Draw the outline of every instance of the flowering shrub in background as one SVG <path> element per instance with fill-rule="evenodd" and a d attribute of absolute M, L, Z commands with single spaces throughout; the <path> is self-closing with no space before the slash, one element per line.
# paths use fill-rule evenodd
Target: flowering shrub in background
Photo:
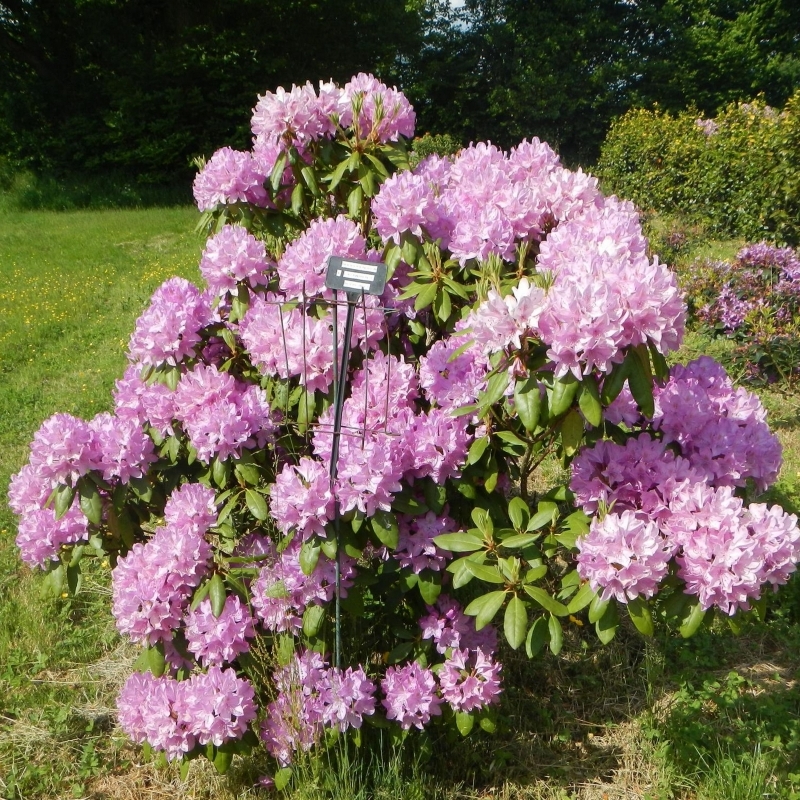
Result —
<path fill-rule="evenodd" d="M 115 386 L 114 412 L 86 422 L 61 413 L 46 421 L 34 438 L 28 463 L 12 480 L 9 501 L 20 518 L 18 542 L 24 562 L 47 569 L 53 587 L 80 589 L 81 558 L 109 555 L 114 565 L 112 611 L 120 631 L 143 649 L 118 701 L 120 723 L 133 739 L 184 763 L 203 753 L 224 771 L 233 754 L 262 745 L 274 760 L 276 786 L 285 786 L 298 755 L 346 735 L 365 742 L 373 731 L 405 732 L 453 723 L 462 734 L 493 729 L 492 707 L 503 694 L 497 617 L 507 646 L 534 655 L 546 646 L 556 655 L 563 645 L 562 618 L 585 612 L 603 643 L 614 637 L 622 608 L 645 635 L 653 632 L 652 604 L 687 637 L 716 612 L 728 616 L 759 606 L 765 589 L 785 583 L 800 556 L 797 518 L 747 499 L 776 480 L 781 454 L 757 397 L 733 386 L 721 366 L 707 358 L 668 371 L 664 355 L 680 346 L 686 312 L 673 272 L 649 255 L 634 205 L 599 193 L 594 177 L 565 169 L 549 146 L 534 138 L 507 152 L 481 142 L 447 158 L 431 154 L 410 170 L 404 141 L 413 134 L 414 113 L 402 94 L 364 74 L 342 87 L 324 82 L 265 94 L 254 109 L 252 152 L 219 151 L 203 166 L 194 186 L 208 240 L 200 264 L 205 290 L 174 278 L 157 290 L 131 335 L 128 370 Z M 324 271 L 331 255 L 387 263 L 390 278 L 382 297 L 358 297 L 351 344 L 336 481 L 332 481 L 334 350 L 343 344 L 342 316 L 348 299 L 325 288 Z M 572 467 L 570 483 L 533 493 L 532 479 L 542 461 L 553 455 Z M 344 665 L 332 661 L 338 584 Z"/>
<path fill-rule="evenodd" d="M 716 233 L 753 241 L 764 239 L 774 243 L 797 246 L 800 241 L 800 184 L 797 180 L 800 163 L 800 92 L 795 92 L 783 109 L 773 109 L 760 97 L 751 102 L 730 104 L 713 119 L 698 119 L 696 108 L 673 115 L 658 110 L 632 109 L 613 123 L 602 146 L 598 170 L 607 188 L 633 200 L 642 208 L 681 216 Z"/>
<path fill-rule="evenodd" d="M 689 265 L 682 279 L 693 320 L 713 335 L 725 335 L 738 343 L 735 361 L 749 381 L 791 381 L 797 377 L 800 360 L 800 254 L 791 248 L 778 248 L 762 241 L 742 248 L 732 263 L 706 260 Z"/>

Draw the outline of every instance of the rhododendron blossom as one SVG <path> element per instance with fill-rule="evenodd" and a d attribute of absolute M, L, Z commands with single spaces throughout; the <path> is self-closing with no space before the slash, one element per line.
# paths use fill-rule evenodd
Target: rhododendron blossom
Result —
<path fill-rule="evenodd" d="M 204 287 L 176 277 L 157 288 L 129 338 L 128 369 L 115 385 L 112 410 L 87 421 L 58 413 L 43 422 L 9 488 L 9 505 L 20 518 L 17 539 L 23 561 L 49 573 L 45 583 L 60 596 L 79 588 L 82 559 L 99 558 L 111 567 L 111 610 L 120 633 L 142 650 L 118 698 L 118 722 L 132 739 L 184 764 L 203 754 L 224 770 L 232 754 L 263 748 L 276 784 L 290 780 L 290 765 L 351 753 L 347 738 L 371 753 L 376 741 L 400 741 L 429 726 L 456 725 L 463 735 L 484 736 L 511 670 L 501 667 L 498 640 L 530 655 L 547 646 L 556 656 L 575 636 L 562 637 L 562 623 L 591 621 L 603 643 L 615 632 L 620 606 L 644 634 L 665 623 L 690 636 L 708 614 L 736 615 L 788 581 L 800 559 L 797 517 L 750 498 L 775 483 L 782 455 L 758 397 L 738 387 L 711 358 L 669 367 L 665 358 L 681 345 L 686 311 L 674 272 L 652 255 L 633 204 L 601 194 L 596 177 L 564 167 L 551 147 L 535 138 L 507 151 L 489 142 L 474 143 L 452 156 L 429 155 L 413 167 L 406 140 L 413 135 L 415 114 L 404 94 L 363 73 L 342 86 L 327 81 L 265 92 L 253 109 L 251 150 L 218 149 L 198 174 L 193 188 L 207 238 L 199 266 Z M 762 249 L 741 256 L 764 264 L 787 293 L 799 279 L 796 258 Z M 350 260 L 385 266 L 386 286 L 363 288 Z M 753 312 L 732 286 L 720 298 L 731 320 Z M 344 290 L 325 285 L 333 256 L 344 260 Z M 569 475 L 539 466 L 557 457 Z"/>

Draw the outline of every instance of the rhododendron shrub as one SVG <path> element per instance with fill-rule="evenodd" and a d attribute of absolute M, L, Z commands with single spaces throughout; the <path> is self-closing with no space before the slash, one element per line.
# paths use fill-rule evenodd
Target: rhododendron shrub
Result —
<path fill-rule="evenodd" d="M 261 745 L 275 761 L 276 783 L 283 786 L 298 755 L 342 737 L 454 724 L 461 733 L 493 728 L 492 708 L 503 695 L 500 639 L 513 649 L 561 651 L 563 618 L 586 613 L 602 643 L 612 639 L 624 610 L 643 633 L 652 633 L 654 602 L 685 636 L 714 614 L 746 613 L 790 576 L 800 555 L 797 519 L 751 498 L 775 481 L 782 456 L 757 397 L 734 387 L 722 368 L 708 358 L 668 370 L 665 355 L 680 345 L 686 311 L 673 274 L 649 252 L 633 205 L 599 193 L 594 177 L 564 168 L 550 147 L 534 138 L 507 152 L 482 142 L 447 158 L 431 155 L 410 170 L 404 142 L 413 132 L 414 113 L 402 94 L 364 74 L 344 86 L 310 84 L 263 95 L 254 110 L 252 152 L 221 150 L 204 165 L 193 187 L 208 240 L 200 263 L 205 289 L 174 278 L 157 290 L 131 335 L 128 369 L 114 391 L 114 412 L 86 422 L 61 413 L 46 421 L 33 439 L 29 463 L 11 480 L 10 503 L 20 517 L 18 542 L 24 562 L 49 570 L 52 585 L 79 587 L 81 557 L 111 557 L 113 610 L 119 632 L 143 649 L 118 701 L 120 723 L 132 738 L 184 763 L 203 752 L 223 770 L 234 752 Z M 325 273 L 330 256 L 386 263 L 389 278 L 382 296 L 345 296 L 326 288 Z M 572 467 L 569 484 L 533 491 L 535 472 L 547 457 Z M 335 431 L 334 389 L 345 381 L 340 432 Z M 349 304 L 355 316 L 351 331 L 342 323 Z M 338 363 L 347 335 L 350 363 Z M 339 448 L 334 480 L 329 461 Z"/>

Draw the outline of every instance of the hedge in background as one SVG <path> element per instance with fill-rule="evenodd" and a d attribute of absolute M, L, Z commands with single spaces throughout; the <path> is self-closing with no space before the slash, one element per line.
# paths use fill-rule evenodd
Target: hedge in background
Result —
<path fill-rule="evenodd" d="M 703 224 L 716 233 L 754 240 L 766 239 L 779 244 L 797 244 L 800 239 L 800 92 L 796 92 L 780 113 L 761 100 L 730 105 L 714 119 L 701 119 L 692 108 L 673 116 L 658 110 L 631 110 L 614 123 L 603 145 L 598 170 L 608 190 L 632 199 L 641 206 L 661 212 L 678 213 Z"/>

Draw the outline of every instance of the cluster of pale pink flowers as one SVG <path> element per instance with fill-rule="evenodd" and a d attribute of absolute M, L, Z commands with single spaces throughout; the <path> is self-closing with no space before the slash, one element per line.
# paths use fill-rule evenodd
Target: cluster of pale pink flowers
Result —
<path fill-rule="evenodd" d="M 242 737 L 256 716 L 255 692 L 248 681 L 237 676 L 235 670 L 211 666 L 206 673 L 193 674 L 186 680 L 179 681 L 169 676 L 155 677 L 150 673 L 134 672 L 128 679 L 117 700 L 119 724 L 135 742 L 148 744 L 171 760 L 184 756 L 200 745 L 212 744 L 218 747 L 229 741 Z"/>
<path fill-rule="evenodd" d="M 141 478 L 156 459 L 154 443 L 136 422 L 102 413 L 89 422 L 66 414 L 57 414 L 44 421 L 31 444 L 29 462 L 12 478 L 9 489 L 9 506 L 20 518 L 17 543 L 24 561 L 33 566 L 43 567 L 49 562 L 58 560 L 61 548 L 89 539 L 88 521 L 81 510 L 77 494 L 63 515 L 57 516 L 52 493 L 59 485 L 75 487 L 80 479 L 91 474 L 111 485 L 125 484 L 134 478 Z"/>
<path fill-rule="evenodd" d="M 637 597 L 652 598 L 673 563 L 689 594 L 696 595 L 703 610 L 715 606 L 729 615 L 746 608 L 761 596 L 763 586 L 784 584 L 800 559 L 800 533 L 795 516 L 757 502 L 746 506 L 733 490 L 750 482 L 763 490 L 776 479 L 781 460 L 780 444 L 765 424 L 765 412 L 757 397 L 743 389 L 735 389 L 722 367 L 705 356 L 687 365 L 674 367 L 669 382 L 656 389 L 656 411 L 648 431 L 628 439 L 624 445 L 605 440 L 584 449 L 574 461 L 571 487 L 578 502 L 588 514 L 607 509 L 607 513 L 593 519 L 589 534 L 579 540 L 578 570 L 606 598 L 614 596 L 622 603 Z M 609 417 L 631 425 L 640 421 L 629 396 L 621 396 Z"/>
<path fill-rule="evenodd" d="M 131 737 L 175 758 L 242 737 L 251 724 L 280 765 L 323 741 L 325 729 L 357 729 L 376 714 L 409 731 L 444 714 L 482 712 L 502 693 L 496 630 L 482 627 L 446 594 L 428 595 L 425 588 L 449 587 L 448 554 L 435 538 L 460 531 L 467 502 L 453 494 L 476 438 L 501 432 L 508 404 L 485 426 L 475 410 L 495 368 L 521 379 L 537 368 L 558 378 L 606 377 L 634 346 L 647 345 L 664 354 L 680 346 L 685 309 L 673 274 L 649 255 L 636 210 L 627 202 L 601 196 L 594 177 L 565 169 L 549 146 L 534 138 L 506 153 L 489 143 L 470 146 L 451 159 L 435 156 L 383 180 L 363 229 L 328 197 L 318 201 L 331 211 L 279 243 L 259 240 L 241 225 L 225 225 L 208 240 L 200 264 L 206 290 L 176 277 L 160 286 L 136 324 L 128 351 L 130 366 L 114 390 L 114 410 L 87 422 L 62 414 L 47 420 L 34 437 L 29 463 L 11 480 L 10 505 L 22 517 L 17 541 L 28 564 L 46 566 L 128 514 L 132 536 L 113 535 L 112 609 L 119 632 L 166 661 L 164 677 L 134 673 L 119 696 L 119 719 Z M 596 519 L 579 543 L 578 570 L 605 599 L 650 598 L 673 573 L 705 608 L 746 609 L 766 585 L 784 584 L 800 556 L 800 533 L 794 517 L 760 504 L 747 505 L 735 494 L 751 484 L 761 490 L 776 479 L 781 454 L 756 397 L 734 388 L 720 367 L 702 358 L 654 388 L 655 415 L 645 420 L 627 388 L 604 414 L 628 443 L 601 441 L 576 456 L 571 487 L 579 505 Z M 321 139 L 337 137 L 366 152 L 413 133 L 414 112 L 402 94 L 360 74 L 341 89 L 330 83 L 266 93 L 253 111 L 253 152 L 217 151 L 194 181 L 198 207 L 210 213 L 232 204 L 281 208 L 296 178 L 319 154 Z M 241 678 L 259 636 L 281 642 L 307 635 L 309 645 L 323 650 L 338 573 L 344 603 L 372 602 L 397 580 L 404 594 L 396 617 L 409 658 L 385 668 L 378 652 L 358 666 L 334 667 L 310 648 L 282 663 L 266 689 Z M 352 330 L 336 479 L 332 480 L 334 355 L 343 349 L 345 301 L 324 286 L 329 257 L 379 262 L 381 239 L 388 255 L 425 250 L 450 279 L 452 315 L 437 315 L 405 291 L 423 262 L 396 265 L 381 297 L 359 297 Z M 91 484 L 100 507 L 74 501 L 65 510 L 63 498 Z M 486 289 L 458 281 L 485 267 Z M 331 556 L 337 516 L 345 548 Z M 498 484 L 508 497 L 510 480 L 502 473 Z M 530 367 L 534 349 L 546 363 Z M 256 709 L 256 694 L 273 700 Z"/>
<path fill-rule="evenodd" d="M 370 74 L 360 73 L 341 88 L 330 82 L 320 82 L 318 93 L 310 82 L 287 90 L 281 87 L 260 97 L 253 112 L 251 125 L 254 145 L 251 152 L 222 147 L 208 161 L 194 180 L 194 195 L 199 211 L 211 211 L 219 206 L 243 203 L 263 207 L 273 207 L 265 186 L 281 153 L 293 146 L 302 158 L 307 158 L 309 148 L 322 139 L 334 137 L 338 132 L 349 131 L 362 142 L 381 144 L 414 135 L 415 114 L 406 97 L 395 88 L 389 88 Z M 283 174 L 283 184 L 292 185 L 294 180 L 288 164 Z"/>

